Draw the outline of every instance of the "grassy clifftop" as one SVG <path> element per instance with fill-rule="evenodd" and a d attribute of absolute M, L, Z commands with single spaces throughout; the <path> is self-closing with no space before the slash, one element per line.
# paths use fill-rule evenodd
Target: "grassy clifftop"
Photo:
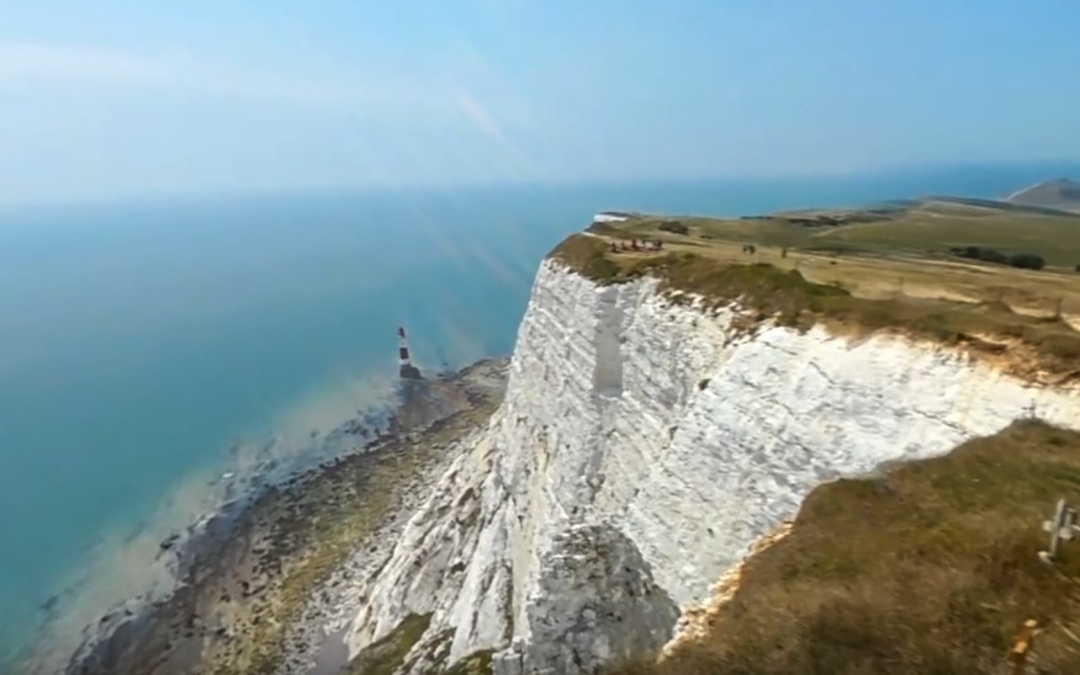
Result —
<path fill-rule="evenodd" d="M 803 329 L 819 323 L 849 334 L 890 331 L 961 348 L 998 363 L 1005 370 L 1022 377 L 1058 383 L 1080 379 L 1080 333 L 1073 326 L 1063 294 L 1055 301 L 1052 291 L 1027 281 L 1026 302 L 1044 305 L 1041 312 L 1007 303 L 1004 294 L 957 298 L 948 294 L 952 271 L 927 263 L 849 257 L 823 258 L 797 250 L 785 251 L 762 246 L 753 254 L 732 251 L 733 243 L 705 241 L 656 231 L 648 238 L 665 240 L 665 251 L 611 251 L 612 242 L 620 241 L 622 231 L 612 228 L 606 236 L 588 233 L 571 236 L 554 250 L 551 256 L 600 284 L 619 284 L 648 274 L 660 278 L 663 291 L 698 295 L 718 306 L 735 301 L 757 313 L 756 320 L 774 319 L 780 324 Z M 972 273 L 995 279 L 983 283 L 988 290 L 998 284 L 1015 294 L 1023 290 L 1016 280 L 1042 274 L 1069 291 L 1075 285 L 1080 304 L 1080 276 L 1010 270 Z M 928 278 L 904 285 L 903 277 L 890 276 L 894 272 L 917 274 L 892 265 L 906 265 Z M 873 287 L 884 277 L 896 285 L 890 288 Z"/>
<path fill-rule="evenodd" d="M 1007 656 L 1025 621 L 1036 620 L 1042 631 L 1036 636 L 1028 673 L 1063 675 L 1080 672 L 1080 541 L 1065 547 L 1057 565 L 1045 565 L 1036 555 L 1048 543 L 1039 523 L 1051 516 L 1056 499 L 1080 500 L 1080 435 L 1024 420 L 992 437 L 973 440 L 941 458 L 899 466 L 875 479 L 838 481 L 818 488 L 806 500 L 789 535 L 747 562 L 738 590 L 713 618 L 706 639 L 686 645 L 659 665 L 648 660 L 616 667 L 610 675 L 993 675 L 1010 673 Z"/>

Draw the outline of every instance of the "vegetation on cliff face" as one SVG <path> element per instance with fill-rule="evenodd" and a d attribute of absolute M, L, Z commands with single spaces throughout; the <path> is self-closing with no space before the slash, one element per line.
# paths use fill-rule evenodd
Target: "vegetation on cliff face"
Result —
<path fill-rule="evenodd" d="M 610 242 L 597 236 L 577 235 L 570 237 L 552 252 L 553 257 L 600 284 L 618 284 L 648 275 L 659 277 L 662 289 L 680 298 L 678 292 L 699 296 L 715 307 L 735 302 L 756 313 L 758 322 L 772 317 L 780 324 L 803 329 L 821 323 L 843 331 L 859 333 L 889 330 L 947 345 L 960 346 L 990 358 L 999 358 L 1007 368 L 1020 374 L 1053 373 L 1058 381 L 1080 377 L 1080 334 L 1059 315 L 1035 316 L 1018 313 L 1000 301 L 973 303 L 898 295 L 872 299 L 855 296 L 840 283 L 818 284 L 809 282 L 798 269 L 785 270 L 768 263 L 745 264 L 726 262 L 692 250 L 624 255 L 610 253 Z"/>
<path fill-rule="evenodd" d="M 1056 499 L 1080 500 L 1080 433 L 1059 430 L 1033 420 L 1022 420 L 994 436 L 967 442 L 945 457 L 896 466 L 877 478 L 838 481 L 818 488 L 806 500 L 789 535 L 748 561 L 738 591 L 713 619 L 707 639 L 684 646 L 659 664 L 647 659 L 613 668 L 609 675 L 989 675 L 1009 673 L 1008 655 L 1025 621 L 1036 620 L 1040 626 L 1026 673 L 1061 675 L 1080 673 L 1080 541 L 1065 546 L 1057 564 L 1047 565 L 1036 556 L 1049 543 L 1040 523 L 1051 517 Z"/>
<path fill-rule="evenodd" d="M 493 651 L 489 650 L 480 650 L 461 659 L 451 667 L 445 671 L 444 675 L 491 675 L 492 671 L 492 661 Z"/>
<path fill-rule="evenodd" d="M 432 614 L 418 615 L 414 614 L 408 616 L 389 634 L 365 648 L 343 669 L 342 675 L 390 675 L 403 664 L 408 653 L 419 641 L 430 624 Z"/>

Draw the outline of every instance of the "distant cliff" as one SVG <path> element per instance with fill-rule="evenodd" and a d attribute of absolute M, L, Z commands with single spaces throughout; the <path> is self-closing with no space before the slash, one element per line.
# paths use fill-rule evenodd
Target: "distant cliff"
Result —
<path fill-rule="evenodd" d="M 1073 211 L 1080 211 L 1080 182 L 1064 178 L 1040 183 L 1017 192 L 1009 196 L 1006 201 L 1016 204 Z"/>

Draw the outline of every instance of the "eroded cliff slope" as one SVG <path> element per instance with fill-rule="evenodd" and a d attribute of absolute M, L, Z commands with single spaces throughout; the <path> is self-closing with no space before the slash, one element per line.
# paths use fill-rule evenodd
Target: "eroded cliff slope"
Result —
<path fill-rule="evenodd" d="M 1080 427 L 1080 394 L 1069 386 L 1047 387 L 1004 374 L 998 365 L 925 340 L 876 332 L 853 339 L 820 326 L 785 327 L 758 315 L 749 331 L 745 306 L 736 301 L 709 308 L 659 292 L 660 281 L 647 275 L 618 284 L 600 284 L 555 258 L 541 265 L 517 340 L 504 402 L 474 443 L 463 448 L 399 538 L 385 563 L 359 584 L 366 605 L 348 629 L 349 652 L 370 665 L 373 652 L 412 629 L 397 672 L 426 673 L 457 667 L 500 673 L 584 673 L 637 651 L 656 649 L 671 638 L 679 612 L 707 598 L 710 586 L 743 558 L 751 543 L 793 516 L 811 489 L 838 476 L 866 474 L 888 462 L 937 456 L 974 437 L 993 434 L 1019 418 L 1037 416 L 1056 426 Z"/>

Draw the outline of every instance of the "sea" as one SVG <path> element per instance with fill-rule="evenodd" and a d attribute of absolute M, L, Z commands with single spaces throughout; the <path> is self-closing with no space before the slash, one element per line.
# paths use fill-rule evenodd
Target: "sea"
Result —
<path fill-rule="evenodd" d="M 278 451 L 301 463 L 308 439 L 384 399 L 396 370 L 397 327 L 406 326 L 415 358 L 426 371 L 459 367 L 484 357 L 510 354 L 538 262 L 567 234 L 584 228 L 601 209 L 739 215 L 813 206 L 850 206 L 943 193 L 993 198 L 1064 172 L 1058 165 L 966 166 L 816 179 L 759 179 L 336 192 L 142 200 L 123 203 L 0 208 L 0 665 L 32 644 L 42 627 L 67 621 L 72 631 L 115 602 L 139 592 L 158 542 L 216 508 L 215 477 L 256 470 L 245 451 L 276 438 Z"/>

